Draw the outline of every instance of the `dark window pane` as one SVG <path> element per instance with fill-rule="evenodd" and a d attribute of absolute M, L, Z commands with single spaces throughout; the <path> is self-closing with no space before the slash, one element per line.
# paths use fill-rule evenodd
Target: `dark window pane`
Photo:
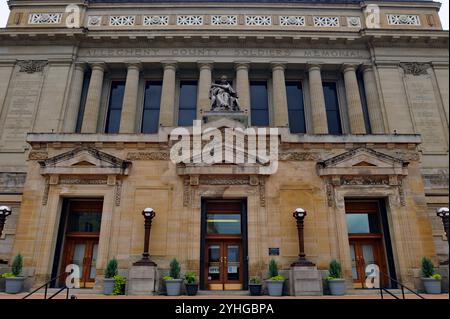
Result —
<path fill-rule="evenodd" d="M 268 96 L 267 85 L 266 81 L 255 81 L 250 83 L 251 105 L 251 124 L 255 126 L 269 126 Z"/>
<path fill-rule="evenodd" d="M 84 77 L 81 96 L 79 109 L 76 126 L 75 132 L 80 134 L 84 113 L 85 105 L 89 86 L 90 80 L 90 72 L 86 72 L 84 76 Z"/>
<path fill-rule="evenodd" d="M 154 133 L 158 132 L 159 124 L 160 103 L 162 88 L 162 81 L 150 81 L 146 83 L 144 105 L 142 123 L 142 133 Z"/>
<path fill-rule="evenodd" d="M 67 228 L 68 232 L 100 232 L 101 218 L 101 212 L 96 213 L 90 212 L 78 212 L 76 213 L 70 213 L 68 221 L 68 226 Z"/>
<path fill-rule="evenodd" d="M 306 133 L 306 129 L 304 109 L 303 91 L 302 87 L 301 82 L 286 82 L 286 87 L 288 107 L 289 117 L 289 125 L 291 133 Z"/>
<path fill-rule="evenodd" d="M 125 87 L 125 81 L 112 81 L 111 88 L 109 104 L 106 122 L 105 131 L 107 133 L 117 133 L 119 132 L 122 107 Z"/>
<path fill-rule="evenodd" d="M 359 214 L 355 214 L 346 214 L 347 222 L 348 233 L 352 234 L 375 233 L 380 233 L 380 227 L 377 214 L 367 214 L 363 213 Z"/>
<path fill-rule="evenodd" d="M 241 214 L 207 214 L 207 234 L 241 234 Z"/>
<path fill-rule="evenodd" d="M 192 126 L 193 122 L 196 118 L 197 100 L 197 81 L 181 81 L 180 84 L 179 110 L 179 116 L 178 125 L 183 126 Z"/>
<path fill-rule="evenodd" d="M 342 134 L 342 130 L 339 109 L 339 105 L 338 100 L 336 83 L 332 82 L 324 82 L 323 85 L 324 94 L 326 107 L 327 118 L 328 124 L 328 129 L 330 134 Z"/>
<path fill-rule="evenodd" d="M 358 85 L 360 93 L 361 101 L 363 109 L 363 113 L 364 117 L 366 132 L 368 134 L 372 134 L 371 125 L 368 110 L 367 99 L 365 94 L 365 90 L 363 78 L 361 73 L 358 73 Z"/>

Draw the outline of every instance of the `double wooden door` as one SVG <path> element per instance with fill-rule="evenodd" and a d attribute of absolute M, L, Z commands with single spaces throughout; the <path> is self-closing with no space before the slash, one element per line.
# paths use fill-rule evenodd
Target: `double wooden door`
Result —
<path fill-rule="evenodd" d="M 366 280 L 366 276 L 370 274 L 366 272 L 367 266 L 375 264 L 379 267 L 379 271 L 383 273 L 387 273 L 383 245 L 381 238 L 375 238 L 371 239 L 367 238 L 351 238 L 349 241 L 352 266 L 352 274 L 354 286 L 356 288 L 367 288 L 365 284 Z M 380 275 L 380 285 L 386 285 L 386 278 Z"/>
<path fill-rule="evenodd" d="M 205 254 L 206 258 L 205 266 L 206 284 L 206 288 L 210 290 L 239 290 L 243 289 L 243 251 L 242 240 L 235 240 L 225 239 L 221 240 L 215 239 L 213 240 L 207 240 L 205 247 L 206 251 Z"/>

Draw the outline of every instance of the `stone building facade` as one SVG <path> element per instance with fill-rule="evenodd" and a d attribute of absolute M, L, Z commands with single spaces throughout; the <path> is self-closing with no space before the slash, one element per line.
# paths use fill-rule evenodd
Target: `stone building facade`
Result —
<path fill-rule="evenodd" d="M 251 275 L 265 277 L 270 258 L 276 259 L 286 277 L 298 253 L 297 229 L 291 213 L 298 207 L 305 208 L 305 254 L 325 276 L 330 259 L 340 259 L 349 287 L 361 288 L 364 284 L 364 266 L 375 262 L 384 273 L 420 290 L 419 270 L 421 256 L 431 257 L 437 266 L 448 259 L 448 245 L 441 222 L 435 214 L 436 207 L 448 206 L 448 137 L 449 113 L 448 32 L 442 30 L 438 13 L 440 4 L 432 1 L 355 1 L 351 0 L 283 1 L 126 1 L 113 0 L 31 1 L 9 0 L 11 12 L 6 28 L 0 30 L 0 203 L 13 207 L 0 240 L 0 255 L 4 268 L 16 253 L 22 253 L 29 286 L 35 286 L 60 273 L 69 262 L 81 265 L 83 287 L 100 287 L 108 259 L 117 258 L 121 274 L 127 275 L 131 265 L 141 257 L 144 238 L 142 208 L 153 207 L 157 214 L 153 222 L 150 245 L 151 258 L 158 264 L 160 278 L 167 273 L 169 261 L 176 256 L 184 270 L 198 272 L 202 289 L 244 289 Z M 258 164 L 174 164 L 170 159 L 170 131 L 179 126 L 187 127 L 193 136 L 192 119 L 201 120 L 210 109 L 209 88 L 225 74 L 235 89 L 247 121 L 241 122 L 227 116 L 203 123 L 203 127 L 230 128 L 267 127 L 278 128 L 278 171 L 262 174 Z"/>

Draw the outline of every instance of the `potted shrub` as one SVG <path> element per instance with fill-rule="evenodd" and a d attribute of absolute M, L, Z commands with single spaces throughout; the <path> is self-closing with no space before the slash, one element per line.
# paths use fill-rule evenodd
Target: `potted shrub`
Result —
<path fill-rule="evenodd" d="M 114 283 L 112 295 L 123 295 L 125 294 L 126 278 L 122 276 L 118 275 L 117 275 L 113 277 Z"/>
<path fill-rule="evenodd" d="M 117 260 L 114 258 L 108 262 L 107 267 L 105 271 L 104 286 L 104 294 L 107 295 L 112 295 L 113 293 L 115 282 L 114 277 L 118 275 L 118 265 Z"/>
<path fill-rule="evenodd" d="M 197 295 L 198 289 L 198 283 L 196 274 L 193 272 L 189 272 L 185 274 L 185 282 L 186 292 L 188 296 L 193 296 Z"/>
<path fill-rule="evenodd" d="M 282 296 L 283 292 L 283 287 L 285 279 L 284 277 L 279 275 L 278 270 L 278 266 L 277 262 L 273 259 L 272 259 L 269 264 L 269 277 L 266 281 L 269 296 Z"/>
<path fill-rule="evenodd" d="M 428 257 L 423 257 L 421 262 L 421 266 L 422 280 L 426 294 L 441 294 L 441 275 L 436 273 L 434 265 L 432 261 Z"/>
<path fill-rule="evenodd" d="M 338 295 L 336 296 L 344 295 L 346 291 L 346 286 L 345 279 L 342 278 L 342 271 L 341 264 L 335 259 L 334 259 L 330 262 L 329 267 L 329 276 L 325 279 L 327 279 L 328 285 L 331 295 Z"/>
<path fill-rule="evenodd" d="M 260 296 L 262 293 L 262 286 L 261 279 L 257 276 L 255 276 L 251 278 L 249 282 L 249 287 L 250 295 L 253 296 Z"/>
<path fill-rule="evenodd" d="M 180 277 L 180 271 L 181 269 L 178 261 L 174 258 L 170 263 L 170 271 L 169 276 L 165 276 L 163 279 L 165 280 L 167 293 L 168 296 L 179 296 L 181 293 L 181 286 L 183 281 Z"/>
<path fill-rule="evenodd" d="M 25 279 L 25 277 L 21 276 L 23 264 L 23 259 L 20 253 L 14 258 L 12 265 L 12 270 L 10 273 L 6 273 L 2 275 L 5 279 L 5 291 L 6 293 L 15 294 L 21 292 L 23 288 L 23 284 Z"/>

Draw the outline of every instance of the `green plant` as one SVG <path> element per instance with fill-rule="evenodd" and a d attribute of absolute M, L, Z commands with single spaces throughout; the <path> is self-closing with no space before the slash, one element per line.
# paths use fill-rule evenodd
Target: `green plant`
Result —
<path fill-rule="evenodd" d="M 335 259 L 334 259 L 330 262 L 329 267 L 329 276 L 326 278 L 329 280 L 342 278 L 342 268 L 340 263 Z"/>
<path fill-rule="evenodd" d="M 1 275 L 3 276 L 1 277 L 6 278 L 14 277 L 14 274 L 10 272 L 9 273 L 5 273 Z"/>
<path fill-rule="evenodd" d="M 279 275 L 278 270 L 278 266 L 277 262 L 273 259 L 272 258 L 269 264 L 269 278 L 277 277 Z"/>
<path fill-rule="evenodd" d="M 125 293 L 126 278 L 122 276 L 118 275 L 117 275 L 113 277 L 114 281 L 113 295 L 124 295 Z"/>
<path fill-rule="evenodd" d="M 424 278 L 428 278 L 433 277 L 433 276 L 435 273 L 435 268 L 433 263 L 430 258 L 426 257 L 423 257 L 421 263 L 421 269 L 422 275 Z"/>
<path fill-rule="evenodd" d="M 170 276 L 174 278 L 172 279 L 178 279 L 180 278 L 180 274 L 181 268 L 179 263 L 175 257 L 170 263 Z"/>
<path fill-rule="evenodd" d="M 185 274 L 185 280 L 187 284 L 195 284 L 197 282 L 197 278 L 196 273 L 192 272 L 189 272 Z"/>
<path fill-rule="evenodd" d="M 250 279 L 250 284 L 257 285 L 261 284 L 261 279 L 257 276 L 255 276 Z"/>
<path fill-rule="evenodd" d="M 271 277 L 270 280 L 279 281 L 284 281 L 285 279 L 285 277 L 283 276 L 278 275 L 278 276 Z"/>
<path fill-rule="evenodd" d="M 170 276 L 165 276 L 164 275 L 163 280 L 173 280 L 174 278 Z"/>
<path fill-rule="evenodd" d="M 20 255 L 22 254 L 19 254 L 15 256 L 12 264 L 12 271 L 13 277 L 17 277 L 21 275 L 23 264 L 23 257 Z"/>
<path fill-rule="evenodd" d="M 437 273 L 433 275 L 432 278 L 437 280 L 441 280 L 442 278 L 443 277 L 439 274 Z"/>
<path fill-rule="evenodd" d="M 108 262 L 107 267 L 105 271 L 105 278 L 112 278 L 118 275 L 118 263 L 116 259 L 114 258 Z"/>

